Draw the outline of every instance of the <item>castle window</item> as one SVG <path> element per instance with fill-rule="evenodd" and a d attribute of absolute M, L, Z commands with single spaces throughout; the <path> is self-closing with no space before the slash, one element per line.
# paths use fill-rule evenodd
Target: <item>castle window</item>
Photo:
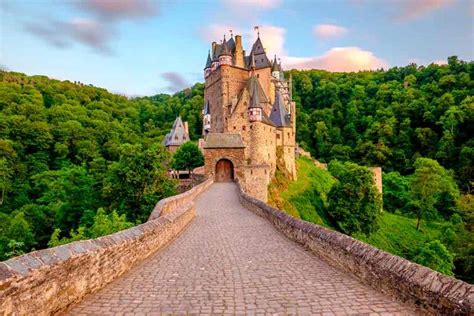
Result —
<path fill-rule="evenodd" d="M 242 111 L 241 116 L 243 119 L 244 117 L 244 113 Z"/>
<path fill-rule="evenodd" d="M 265 174 L 267 174 L 267 170 L 266 169 L 264 170 Z"/>
<path fill-rule="evenodd" d="M 176 140 L 178 140 L 178 136 L 176 134 L 175 139 Z"/>
<path fill-rule="evenodd" d="M 250 170 L 250 174 L 253 175 L 253 170 Z"/>
<path fill-rule="evenodd" d="M 257 74 L 257 78 L 259 78 L 259 74 Z"/>
<path fill-rule="evenodd" d="M 233 126 L 233 129 L 236 130 L 236 126 Z"/>
<path fill-rule="evenodd" d="M 288 153 L 290 153 L 290 148 L 288 148 Z"/>
<path fill-rule="evenodd" d="M 254 128 L 253 127 L 253 125 L 250 125 L 250 129 Z"/>
<path fill-rule="evenodd" d="M 277 139 L 280 139 L 280 134 L 275 135 L 277 136 Z"/>
<path fill-rule="evenodd" d="M 287 133 L 288 137 L 289 139 L 290 137 L 290 133 Z"/>
<path fill-rule="evenodd" d="M 246 126 L 244 126 L 246 125 L 242 126 L 242 130 L 245 131 L 246 130 Z"/>

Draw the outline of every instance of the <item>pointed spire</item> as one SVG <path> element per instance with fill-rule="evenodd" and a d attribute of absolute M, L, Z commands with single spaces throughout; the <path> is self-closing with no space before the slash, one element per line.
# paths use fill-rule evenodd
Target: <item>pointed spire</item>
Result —
<path fill-rule="evenodd" d="M 274 56 L 274 60 L 272 66 L 272 72 L 277 71 L 279 71 L 278 66 L 277 58 L 275 54 Z"/>
<path fill-rule="evenodd" d="M 226 55 L 231 56 L 231 53 L 226 40 L 225 36 L 224 34 L 224 38 L 222 43 L 221 50 L 219 56 Z"/>
<path fill-rule="evenodd" d="M 278 127 L 284 127 L 289 126 L 288 114 L 285 107 L 283 97 L 280 91 L 277 91 L 275 97 L 275 101 L 273 105 L 272 110 L 270 114 L 270 120 Z"/>
<path fill-rule="evenodd" d="M 253 52 L 251 52 L 249 63 L 249 67 L 251 70 L 255 70 L 256 66 L 255 62 L 255 58 Z"/>
<path fill-rule="evenodd" d="M 258 86 L 258 82 L 256 77 L 254 76 L 253 75 L 250 79 L 249 88 L 250 97 L 250 101 L 249 108 L 261 108 L 259 95 Z"/>
<path fill-rule="evenodd" d="M 212 62 L 210 54 L 210 51 L 208 51 L 208 55 L 206 65 L 204 69 L 206 69 L 211 68 Z"/>

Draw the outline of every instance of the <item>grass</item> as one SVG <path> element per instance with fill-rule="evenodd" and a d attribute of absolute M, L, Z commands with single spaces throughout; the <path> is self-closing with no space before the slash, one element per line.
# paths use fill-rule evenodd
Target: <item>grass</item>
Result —
<path fill-rule="evenodd" d="M 336 180 L 328 171 L 317 168 L 310 159 L 303 157 L 296 160 L 298 180 L 290 181 L 283 173 L 277 172 L 275 179 L 269 186 L 269 204 L 282 210 L 295 217 L 323 226 L 334 229 L 326 213 L 327 201 L 327 194 Z M 442 238 L 443 228 L 444 223 L 424 220 L 420 231 L 416 231 L 416 219 L 383 211 L 379 219 L 379 230 L 367 237 L 362 234 L 357 234 L 353 237 L 390 253 L 409 259 L 413 258 L 420 246 L 428 241 Z"/>

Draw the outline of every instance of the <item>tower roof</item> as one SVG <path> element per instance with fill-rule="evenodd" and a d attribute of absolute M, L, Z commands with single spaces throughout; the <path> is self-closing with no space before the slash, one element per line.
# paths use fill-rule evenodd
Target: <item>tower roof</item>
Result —
<path fill-rule="evenodd" d="M 268 100 L 260 83 L 256 76 L 251 76 L 248 81 L 247 83 L 247 87 L 246 87 L 249 92 L 250 96 L 250 102 L 248 107 L 251 108 L 262 108 L 261 102 L 262 103 L 268 103 Z"/>
<path fill-rule="evenodd" d="M 281 66 L 278 62 L 275 54 L 274 59 L 274 60 L 272 64 L 272 72 L 277 71 L 282 71 Z"/>
<path fill-rule="evenodd" d="M 253 53 L 251 51 L 251 53 L 249 57 L 249 62 L 248 66 L 251 70 L 252 68 L 254 69 L 256 68 L 255 59 L 255 57 Z"/>
<path fill-rule="evenodd" d="M 271 63 L 268 58 L 265 52 L 264 47 L 261 41 L 260 37 L 259 36 L 253 45 L 251 51 L 251 55 L 254 54 L 255 61 L 255 65 L 257 69 L 261 68 L 270 67 Z"/>
<path fill-rule="evenodd" d="M 223 42 L 221 46 L 221 51 L 220 49 L 219 57 L 224 55 L 231 56 L 232 56 L 232 54 L 230 50 L 224 35 L 224 37 Z"/>
<path fill-rule="evenodd" d="M 190 140 L 189 136 L 181 119 L 182 118 L 178 116 L 173 124 L 171 131 L 165 137 L 163 141 L 164 145 L 167 146 L 179 146 L 184 143 Z"/>
<path fill-rule="evenodd" d="M 211 56 L 210 57 L 210 52 L 208 52 L 208 55 L 206 65 L 204 69 L 210 68 L 212 63 Z"/>
<path fill-rule="evenodd" d="M 283 97 L 280 91 L 277 91 L 276 94 L 275 101 L 272 108 L 270 116 L 270 120 L 274 123 L 275 126 L 280 127 L 285 127 L 290 126 L 290 123 L 288 118 L 288 114 L 284 105 L 284 102 Z"/>
<path fill-rule="evenodd" d="M 227 45 L 229 49 L 232 52 L 230 53 L 234 53 L 235 49 L 235 42 L 233 37 L 230 37 L 232 38 L 228 40 L 230 41 L 227 41 Z"/>

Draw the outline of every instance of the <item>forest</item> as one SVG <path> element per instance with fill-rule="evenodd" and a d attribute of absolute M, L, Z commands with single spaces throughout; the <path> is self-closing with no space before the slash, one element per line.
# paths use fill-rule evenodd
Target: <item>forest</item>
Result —
<path fill-rule="evenodd" d="M 473 63 L 460 60 L 454 56 L 448 58 L 448 65 L 408 66 L 382 70 L 351 73 L 333 73 L 321 70 L 287 71 L 286 77 L 292 76 L 294 99 L 297 105 L 297 142 L 317 159 L 330 164 L 330 175 L 310 173 L 319 181 L 309 180 L 304 193 L 315 213 L 302 215 L 295 211 L 299 202 L 289 207 L 298 217 L 340 230 L 394 253 L 414 260 L 421 253 L 403 239 L 390 244 L 382 233 L 407 234 L 407 230 L 393 231 L 394 223 L 409 223 L 413 240 L 428 241 L 427 237 L 435 236 L 441 244 L 433 244 L 434 249 L 444 247 L 452 265 L 447 271 L 465 279 L 473 271 L 474 249 L 472 234 L 474 227 L 474 200 L 472 196 L 474 157 L 474 98 Z M 191 139 L 196 141 L 200 137 L 204 86 L 199 83 L 173 95 L 161 94 L 149 97 L 128 98 L 85 84 L 2 71 L 0 79 L 0 260 L 26 252 L 80 239 L 91 238 L 110 233 L 145 221 L 156 201 L 176 193 L 176 183 L 166 177 L 166 172 L 171 165 L 171 158 L 160 144 L 177 115 L 189 122 Z M 365 171 L 357 166 L 381 166 L 384 172 L 383 219 L 365 231 L 361 231 L 357 216 L 340 216 L 345 206 L 338 182 L 355 178 L 350 173 L 363 175 Z M 381 205 L 371 189 L 367 189 L 376 208 L 363 209 L 372 214 Z M 339 201 L 322 209 L 319 195 L 324 190 L 324 199 Z M 425 190 L 415 190 L 428 180 L 432 194 L 429 198 Z M 441 239 L 439 232 L 447 229 L 448 233 Z M 426 257 L 435 250 L 426 249 Z"/>
<path fill-rule="evenodd" d="M 171 157 L 161 144 L 162 137 L 168 132 L 177 115 L 181 114 L 194 128 L 190 132 L 195 139 L 199 130 L 200 116 L 203 99 L 203 85 L 199 84 L 176 95 L 157 95 L 153 97 L 131 99 L 110 93 L 103 89 L 75 82 L 53 80 L 43 76 L 29 76 L 19 73 L 1 71 L 0 79 L 0 261 L 30 251 L 81 239 L 97 237 L 126 228 L 146 220 L 156 202 L 165 197 L 175 194 L 176 184 L 166 176 Z"/>

